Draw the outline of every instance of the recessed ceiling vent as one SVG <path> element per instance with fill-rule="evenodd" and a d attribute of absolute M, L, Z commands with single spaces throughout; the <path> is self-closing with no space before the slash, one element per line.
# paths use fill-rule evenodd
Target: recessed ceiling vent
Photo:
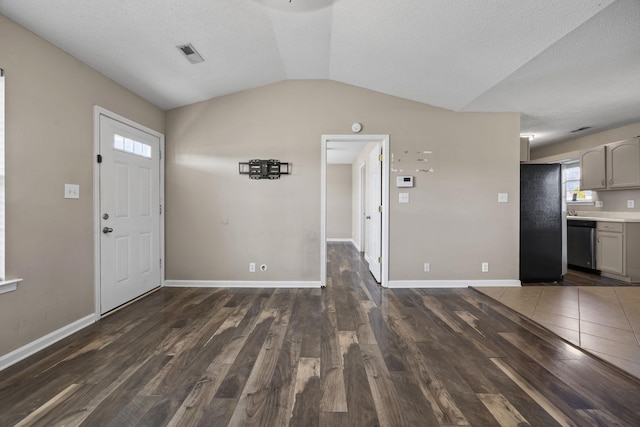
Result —
<path fill-rule="evenodd" d="M 200 54 L 199 54 L 191 43 L 183 45 L 176 46 L 184 55 L 190 63 L 195 64 L 200 63 L 205 61 Z"/>
<path fill-rule="evenodd" d="M 583 127 L 570 131 L 570 133 L 575 133 L 590 129 L 592 128 L 590 127 Z"/>

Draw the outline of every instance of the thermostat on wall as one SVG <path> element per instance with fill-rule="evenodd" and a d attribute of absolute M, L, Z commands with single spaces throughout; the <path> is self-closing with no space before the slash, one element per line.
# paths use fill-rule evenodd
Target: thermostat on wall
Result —
<path fill-rule="evenodd" d="M 396 179 L 396 187 L 413 187 L 414 183 L 413 176 L 397 176 Z"/>

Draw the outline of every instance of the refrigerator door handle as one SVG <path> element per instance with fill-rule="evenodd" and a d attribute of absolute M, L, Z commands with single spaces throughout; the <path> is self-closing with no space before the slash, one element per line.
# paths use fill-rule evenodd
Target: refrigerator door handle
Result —
<path fill-rule="evenodd" d="M 596 230 L 595 228 L 591 228 L 590 231 L 590 255 L 592 266 L 592 268 L 596 269 L 596 263 L 595 254 L 596 250 L 595 246 L 596 242 L 595 236 Z"/>

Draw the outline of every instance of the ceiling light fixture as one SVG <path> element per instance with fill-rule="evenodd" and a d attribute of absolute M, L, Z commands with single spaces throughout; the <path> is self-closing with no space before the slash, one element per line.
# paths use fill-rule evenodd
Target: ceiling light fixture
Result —
<path fill-rule="evenodd" d="M 200 54 L 199 54 L 191 43 L 187 44 L 181 45 L 176 46 L 184 55 L 191 64 L 195 64 L 204 62 L 204 60 Z"/>

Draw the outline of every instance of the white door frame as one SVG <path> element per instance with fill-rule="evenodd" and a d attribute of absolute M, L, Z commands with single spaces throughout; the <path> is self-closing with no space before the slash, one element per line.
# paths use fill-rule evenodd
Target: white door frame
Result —
<path fill-rule="evenodd" d="M 321 140 L 321 233 L 320 237 L 321 251 L 321 279 L 321 286 L 326 286 L 327 278 L 327 260 L 326 237 L 326 207 L 327 185 L 326 181 L 327 171 L 327 146 L 328 142 L 374 142 L 381 144 L 383 160 L 382 163 L 382 204 L 383 208 L 382 215 L 382 242 L 381 285 L 388 288 L 389 268 L 389 178 L 390 174 L 389 149 L 389 135 L 322 135 Z"/>
<path fill-rule="evenodd" d="M 366 236 L 366 224 L 365 220 L 366 210 L 366 172 L 367 174 L 366 166 L 366 162 L 364 162 L 360 165 L 359 174 L 360 183 L 359 190 L 359 204 L 358 208 L 359 210 L 358 217 L 359 239 L 359 252 L 365 252 Z"/>
<path fill-rule="evenodd" d="M 94 142 L 93 169 L 93 193 L 94 247 L 94 311 L 96 320 L 101 319 L 101 290 L 100 285 L 101 263 L 100 242 L 101 236 L 100 203 L 100 168 L 97 160 L 97 156 L 100 152 L 100 117 L 104 116 L 140 130 L 156 137 L 159 139 L 160 149 L 161 154 L 160 159 L 160 204 L 163 208 L 160 218 L 160 256 L 163 261 L 160 268 L 160 287 L 164 286 L 165 278 L 164 221 L 164 158 L 161 153 L 164 153 L 165 141 L 164 135 L 152 129 L 146 127 L 124 117 L 96 105 L 94 108 Z"/>

